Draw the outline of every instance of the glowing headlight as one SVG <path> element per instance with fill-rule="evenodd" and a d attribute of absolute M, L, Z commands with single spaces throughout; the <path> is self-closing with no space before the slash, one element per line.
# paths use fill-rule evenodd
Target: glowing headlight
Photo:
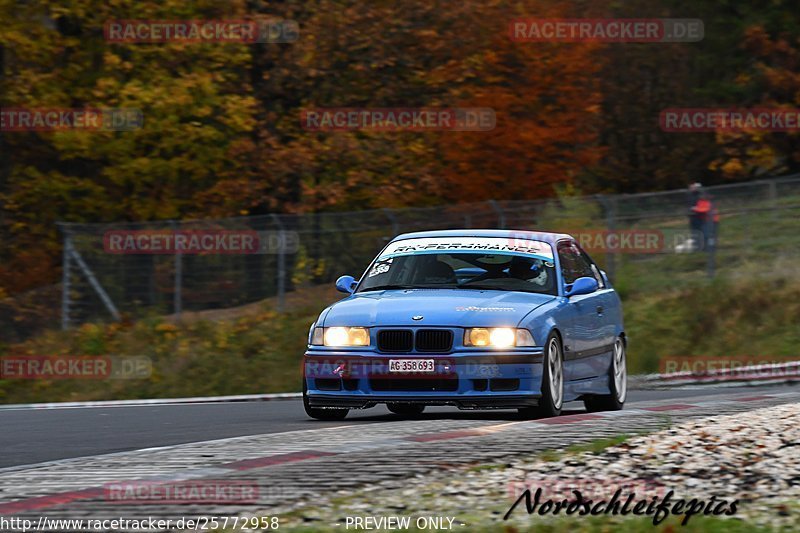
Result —
<path fill-rule="evenodd" d="M 324 328 L 324 345 L 337 347 L 346 346 L 368 346 L 370 341 L 368 328 L 358 327 L 331 327 L 329 328 Z"/>
<path fill-rule="evenodd" d="M 464 343 L 465 346 L 504 348 L 515 346 L 535 346 L 534 340 L 528 329 L 502 328 L 469 328 L 465 330 Z"/>
<path fill-rule="evenodd" d="M 515 343 L 516 337 L 515 330 L 508 328 L 495 328 L 490 330 L 489 341 L 490 346 L 504 347 L 513 346 Z"/>

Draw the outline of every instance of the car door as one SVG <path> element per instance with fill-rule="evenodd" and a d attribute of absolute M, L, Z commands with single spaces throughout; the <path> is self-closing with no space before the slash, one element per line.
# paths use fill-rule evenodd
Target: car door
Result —
<path fill-rule="evenodd" d="M 570 381 L 594 377 L 602 373 L 602 367 L 607 365 L 600 356 L 602 352 L 603 339 L 601 328 L 601 315 L 604 311 L 600 301 L 599 290 L 590 294 L 571 296 L 568 305 L 569 323 L 564 334 L 564 345 L 565 377 Z M 557 247 L 561 269 L 562 279 L 565 289 L 580 277 L 595 277 L 592 267 L 581 254 L 576 244 L 571 241 L 560 241 Z"/>
<path fill-rule="evenodd" d="M 616 339 L 619 326 L 622 321 L 620 300 L 618 296 L 612 287 L 607 283 L 603 277 L 600 269 L 587 253 L 577 245 L 576 245 L 584 261 L 590 265 L 593 275 L 598 282 L 599 288 L 596 294 L 598 305 L 599 329 L 600 347 L 605 349 L 609 354 L 613 349 L 613 344 Z"/>

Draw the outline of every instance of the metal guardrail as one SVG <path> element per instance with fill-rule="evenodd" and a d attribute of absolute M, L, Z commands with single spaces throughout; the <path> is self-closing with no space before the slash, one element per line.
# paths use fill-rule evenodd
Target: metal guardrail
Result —
<path fill-rule="evenodd" d="M 758 384 L 796 382 L 800 381 L 800 360 L 783 363 L 775 363 L 716 369 L 710 369 L 700 372 L 685 371 L 672 373 L 652 374 L 643 377 L 639 382 L 652 388 L 666 388 L 690 385 L 731 384 Z"/>

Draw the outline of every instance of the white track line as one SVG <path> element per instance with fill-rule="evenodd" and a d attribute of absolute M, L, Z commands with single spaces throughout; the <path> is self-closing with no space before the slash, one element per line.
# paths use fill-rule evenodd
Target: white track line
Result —
<path fill-rule="evenodd" d="M 302 398 L 302 393 L 276 393 L 274 394 L 263 394 L 205 397 L 172 398 L 98 401 L 19 404 L 0 405 L 0 410 L 56 409 L 85 408 L 128 407 L 135 406 L 166 405 L 201 404 L 211 403 L 244 402 L 282 400 Z"/>

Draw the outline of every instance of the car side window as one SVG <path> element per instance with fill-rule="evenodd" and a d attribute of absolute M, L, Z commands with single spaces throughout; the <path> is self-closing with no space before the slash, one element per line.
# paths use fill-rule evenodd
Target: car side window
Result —
<path fill-rule="evenodd" d="M 599 268 L 596 264 L 583 249 L 579 246 L 575 245 L 581 258 L 588 264 L 592 272 L 592 276 L 597 280 L 599 288 L 604 289 L 605 287 L 605 283 L 603 277 Z"/>
<path fill-rule="evenodd" d="M 566 242 L 558 245 L 558 250 L 559 258 L 561 265 L 562 276 L 565 284 L 570 284 L 581 277 L 597 277 L 589 262 L 581 256 L 580 252 L 574 244 Z"/>
<path fill-rule="evenodd" d="M 571 284 L 580 276 L 580 272 L 576 263 L 574 251 L 573 251 L 568 243 L 562 243 L 558 245 L 558 253 L 562 277 L 565 284 Z"/>

